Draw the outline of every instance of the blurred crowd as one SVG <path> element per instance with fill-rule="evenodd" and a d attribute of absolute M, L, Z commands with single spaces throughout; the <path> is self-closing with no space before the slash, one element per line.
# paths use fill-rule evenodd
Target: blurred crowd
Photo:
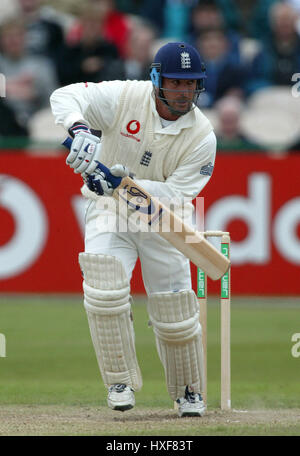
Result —
<path fill-rule="evenodd" d="M 0 100 L 0 139 L 17 138 L 29 140 L 51 137 L 51 118 L 49 114 L 49 96 L 56 87 L 78 82 L 123 79 L 149 79 L 149 66 L 158 48 L 169 41 L 187 41 L 198 49 L 205 63 L 207 72 L 206 89 L 199 99 L 199 107 L 211 120 L 217 133 L 219 150 L 260 152 L 264 150 L 297 150 L 300 142 L 300 128 L 296 116 L 300 114 L 297 83 L 300 78 L 300 0 L 239 0 L 4 0 L 0 1 L 0 74 L 5 75 L 5 97 L 2 90 Z M 57 133 L 53 129 L 53 139 Z"/>

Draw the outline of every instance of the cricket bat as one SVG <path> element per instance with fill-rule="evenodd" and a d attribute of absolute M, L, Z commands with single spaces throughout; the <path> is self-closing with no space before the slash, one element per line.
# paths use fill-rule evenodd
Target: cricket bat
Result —
<path fill-rule="evenodd" d="M 117 177 L 112 175 L 107 167 L 99 162 L 95 174 L 99 170 L 104 173 L 114 189 L 113 196 L 120 204 L 126 204 L 131 212 L 136 212 L 141 220 L 149 226 L 155 232 L 165 239 L 193 263 L 200 268 L 213 280 L 218 280 L 226 273 L 230 265 L 230 261 L 211 244 L 206 240 L 202 234 L 186 223 L 170 209 L 156 198 L 151 195 L 133 180 L 129 177 Z M 70 149 L 72 142 L 72 138 L 68 138 L 62 143 L 66 148 Z"/>

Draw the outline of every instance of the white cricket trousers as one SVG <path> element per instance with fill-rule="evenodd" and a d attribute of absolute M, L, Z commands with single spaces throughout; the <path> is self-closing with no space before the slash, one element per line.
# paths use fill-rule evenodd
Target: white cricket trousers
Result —
<path fill-rule="evenodd" d="M 189 259 L 187 259 L 167 241 L 160 237 L 157 233 L 135 232 L 107 232 L 107 215 L 106 211 L 102 209 L 98 209 L 95 201 L 88 200 L 85 218 L 85 253 L 110 255 L 119 259 L 122 263 L 130 282 L 133 270 L 135 266 L 137 259 L 140 258 L 144 286 L 147 294 L 158 292 L 175 291 L 186 289 L 191 289 L 191 276 Z"/>

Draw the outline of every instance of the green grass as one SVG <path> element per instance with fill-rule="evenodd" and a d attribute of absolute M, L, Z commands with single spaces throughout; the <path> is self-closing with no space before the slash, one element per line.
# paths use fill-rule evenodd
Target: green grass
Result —
<path fill-rule="evenodd" d="M 81 299 L 77 297 L 58 298 L 40 297 L 8 297 L 2 296 L 0 300 L 0 332 L 6 336 L 7 349 L 5 358 L 0 358 L 0 405 L 53 405 L 106 407 L 106 391 L 101 380 Z M 231 321 L 232 393 L 232 408 L 249 410 L 300 408 L 300 358 L 293 358 L 291 354 L 291 335 L 300 331 L 300 300 L 289 298 L 262 299 L 258 298 L 234 298 L 232 302 Z M 172 409 L 172 402 L 167 393 L 163 370 L 156 351 L 152 328 L 148 326 L 148 318 L 144 299 L 135 298 L 133 308 L 137 351 L 144 382 L 142 391 L 136 394 L 137 408 Z M 220 403 L 220 325 L 218 300 L 211 298 L 208 305 L 208 408 L 215 411 Z M 209 431 L 215 435 L 223 435 L 225 427 L 227 435 L 248 435 L 263 435 L 262 427 L 242 429 L 241 425 L 211 426 Z M 273 425 L 274 435 L 280 435 L 283 431 Z M 284 432 L 288 435 L 294 430 L 290 425 Z M 191 426 L 189 433 L 197 426 Z"/>

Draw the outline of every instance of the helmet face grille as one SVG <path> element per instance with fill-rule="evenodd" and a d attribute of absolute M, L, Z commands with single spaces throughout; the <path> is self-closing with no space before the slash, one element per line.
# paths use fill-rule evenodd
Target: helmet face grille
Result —
<path fill-rule="evenodd" d="M 168 97 L 168 93 L 173 92 L 180 92 L 177 90 L 161 88 L 158 91 L 157 97 L 166 104 L 170 112 L 173 114 L 181 116 L 187 113 L 196 107 L 196 105 L 198 98 L 200 94 L 204 89 L 198 89 L 194 90 L 193 97 L 187 109 L 183 109 L 181 110 L 173 108 L 170 104 L 171 101 Z"/>

